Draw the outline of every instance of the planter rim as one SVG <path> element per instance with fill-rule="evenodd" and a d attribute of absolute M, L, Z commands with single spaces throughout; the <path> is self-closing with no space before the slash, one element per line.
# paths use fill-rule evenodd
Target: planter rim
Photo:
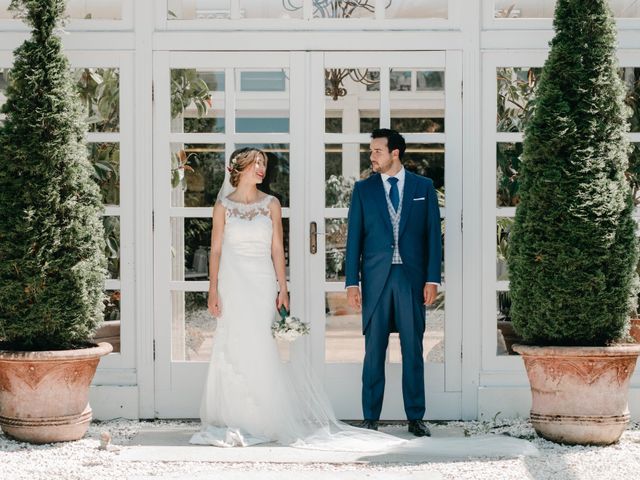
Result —
<path fill-rule="evenodd" d="M 64 350 L 34 351 L 24 351 L 0 350 L 0 361 L 13 361 L 17 362 L 28 361 L 58 361 L 62 359 L 78 360 L 103 356 L 112 352 L 113 348 L 111 344 L 106 342 L 102 342 L 92 347 L 78 349 Z"/>
<path fill-rule="evenodd" d="M 586 356 L 604 356 L 602 357 L 636 355 L 640 355 L 640 344 L 629 343 L 609 346 L 540 346 L 517 344 L 513 345 L 513 350 L 524 356 Z"/>

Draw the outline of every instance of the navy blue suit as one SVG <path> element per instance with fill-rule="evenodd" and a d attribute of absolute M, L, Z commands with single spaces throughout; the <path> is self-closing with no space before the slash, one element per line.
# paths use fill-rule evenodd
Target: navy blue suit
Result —
<path fill-rule="evenodd" d="M 406 171 L 399 229 L 398 244 L 402 265 L 392 264 L 394 245 L 393 229 L 381 176 L 377 174 L 355 183 L 349 212 L 346 263 L 346 286 L 354 286 L 361 282 L 362 294 L 362 318 L 365 341 L 362 400 L 364 419 L 378 421 L 382 407 L 385 379 L 384 368 L 389 332 L 399 331 L 402 355 L 402 380 L 405 411 L 409 420 L 423 419 L 425 410 L 424 387 L 424 368 L 422 343 L 425 326 L 425 315 L 423 291 L 426 282 L 441 282 L 441 241 L 440 218 L 436 192 L 430 179 Z"/>

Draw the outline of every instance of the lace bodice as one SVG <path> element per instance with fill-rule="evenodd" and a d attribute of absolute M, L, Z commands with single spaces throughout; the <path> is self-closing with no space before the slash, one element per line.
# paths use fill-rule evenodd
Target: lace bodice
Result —
<path fill-rule="evenodd" d="M 265 197 L 258 201 L 250 204 L 246 204 L 234 201 L 227 198 L 221 198 L 221 203 L 225 208 L 225 216 L 227 220 L 231 217 L 247 220 L 253 220 L 257 215 L 262 215 L 270 218 L 270 214 L 269 205 L 273 197 L 269 195 L 265 195 Z"/>
<path fill-rule="evenodd" d="M 273 230 L 269 206 L 274 197 L 267 195 L 262 199 L 252 204 L 244 204 L 225 198 L 219 200 L 225 208 L 225 225 L 223 239 L 223 249 L 229 254 L 258 257 L 270 257 Z"/>

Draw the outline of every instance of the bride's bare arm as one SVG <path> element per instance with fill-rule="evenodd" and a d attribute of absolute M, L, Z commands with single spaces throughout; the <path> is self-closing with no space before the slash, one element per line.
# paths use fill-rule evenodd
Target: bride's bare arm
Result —
<path fill-rule="evenodd" d="M 211 247 L 209 263 L 210 286 L 209 287 L 208 307 L 211 314 L 215 317 L 221 315 L 221 305 L 218 293 L 218 276 L 223 235 L 225 220 L 225 208 L 220 202 L 216 202 L 213 209 L 213 217 L 211 239 Z"/>
<path fill-rule="evenodd" d="M 273 227 L 272 248 L 272 258 L 279 287 L 279 293 L 275 303 L 278 310 L 283 304 L 288 311 L 289 309 L 289 301 L 287 288 L 285 262 L 285 257 L 283 239 L 283 235 L 282 218 L 280 202 L 275 197 L 269 204 Z"/>

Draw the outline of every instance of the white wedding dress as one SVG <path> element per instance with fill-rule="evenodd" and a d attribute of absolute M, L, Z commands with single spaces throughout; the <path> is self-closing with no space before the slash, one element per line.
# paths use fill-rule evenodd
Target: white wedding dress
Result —
<path fill-rule="evenodd" d="M 407 453 L 421 455 L 438 449 L 449 451 L 455 446 L 451 440 L 435 448 L 432 439 L 405 440 L 385 433 L 357 428 L 338 421 L 319 381 L 314 376 L 306 361 L 282 363 L 270 327 L 276 315 L 277 284 L 271 255 L 272 229 L 269 204 L 274 197 L 268 196 L 251 205 L 240 204 L 223 197 L 219 200 L 227 210 L 218 277 L 218 287 L 222 313 L 218 318 L 215 338 L 201 406 L 202 429 L 191 438 L 190 443 L 224 447 L 247 446 L 268 442 L 303 448 L 370 453 Z M 493 454 L 505 455 L 507 446 L 494 444 Z M 460 439 L 462 451 L 469 451 L 469 439 Z"/>

